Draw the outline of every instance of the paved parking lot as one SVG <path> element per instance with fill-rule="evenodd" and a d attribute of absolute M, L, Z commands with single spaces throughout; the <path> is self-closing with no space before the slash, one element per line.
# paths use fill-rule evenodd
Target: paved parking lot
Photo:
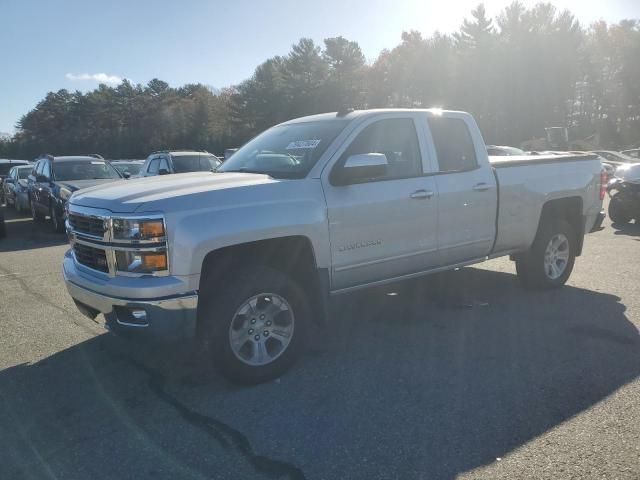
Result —
<path fill-rule="evenodd" d="M 112 479 L 116 478 L 315 479 L 640 478 L 640 225 L 615 230 L 607 222 L 605 230 L 590 235 L 568 286 L 558 291 L 531 293 L 520 289 L 511 262 L 502 259 L 428 280 L 414 281 L 337 298 L 330 328 L 315 334 L 311 351 L 282 379 L 252 388 L 238 388 L 193 363 L 186 347 L 138 344 L 106 334 L 100 325 L 78 314 L 63 285 L 59 268 L 66 245 L 64 236 L 49 233 L 49 226 L 10 214 L 7 237 L 0 245 L 0 478 Z"/>

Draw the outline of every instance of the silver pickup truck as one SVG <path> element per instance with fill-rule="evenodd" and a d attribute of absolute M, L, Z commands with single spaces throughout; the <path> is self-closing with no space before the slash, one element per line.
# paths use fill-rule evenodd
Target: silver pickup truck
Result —
<path fill-rule="evenodd" d="M 71 248 L 65 255 L 63 268 L 67 289 L 81 311 L 92 318 L 103 312 L 110 330 L 197 337 L 221 372 L 235 381 L 255 383 L 277 376 L 290 366 L 303 346 L 309 322 L 325 323 L 331 295 L 481 262 L 489 258 L 510 255 L 526 288 L 552 288 L 564 285 L 582 248 L 584 235 L 599 226 L 606 183 L 598 157 L 587 155 L 488 157 L 483 139 L 471 114 L 437 110 L 393 109 L 324 114 L 292 120 L 271 128 L 247 143 L 215 172 L 189 173 L 132 180 L 81 190 L 70 198 L 66 222 Z"/>

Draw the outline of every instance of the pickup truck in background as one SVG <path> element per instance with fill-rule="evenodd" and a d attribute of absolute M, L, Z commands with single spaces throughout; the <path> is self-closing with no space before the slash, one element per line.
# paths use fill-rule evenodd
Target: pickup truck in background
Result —
<path fill-rule="evenodd" d="M 515 261 L 519 277 L 526 288 L 557 288 L 566 282 L 581 251 L 585 234 L 600 226 L 606 181 L 599 158 L 593 155 L 507 156 L 489 158 L 480 131 L 471 115 L 456 111 L 394 109 L 340 112 L 295 119 L 268 129 L 238 150 L 216 171 L 137 179 L 90 188 L 74 193 L 69 201 L 67 227 L 71 248 L 64 257 L 63 271 L 67 289 L 81 311 L 92 318 L 103 312 L 109 329 L 197 337 L 208 356 L 226 377 L 238 382 L 256 383 L 278 376 L 290 366 L 303 347 L 310 322 L 325 323 L 331 295 L 459 267 L 506 255 Z"/>

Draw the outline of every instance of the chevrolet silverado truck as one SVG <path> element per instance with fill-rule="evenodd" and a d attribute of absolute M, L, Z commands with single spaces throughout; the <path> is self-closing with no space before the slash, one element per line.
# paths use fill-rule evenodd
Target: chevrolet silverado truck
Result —
<path fill-rule="evenodd" d="M 302 350 L 310 322 L 326 323 L 331 295 L 469 265 L 500 256 L 511 256 L 525 288 L 555 288 L 565 284 L 582 249 L 585 234 L 599 226 L 606 183 L 597 155 L 510 156 L 489 159 L 483 138 L 471 114 L 437 110 L 396 109 L 352 111 L 308 116 L 272 127 L 244 145 L 215 172 L 201 172 L 137 179 L 84 189 L 70 196 L 66 226 L 72 248 L 64 256 L 63 271 L 68 291 L 82 312 L 93 319 L 102 312 L 109 330 L 197 338 L 207 358 L 230 379 L 246 383 L 258 383 L 282 374 Z"/>

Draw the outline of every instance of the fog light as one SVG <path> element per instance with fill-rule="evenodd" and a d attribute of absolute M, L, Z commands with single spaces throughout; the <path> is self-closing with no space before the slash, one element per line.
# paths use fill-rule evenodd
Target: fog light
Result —
<path fill-rule="evenodd" d="M 131 309 L 131 314 L 136 320 L 145 321 L 146 321 L 147 315 L 146 311 L 142 309 Z"/>
<path fill-rule="evenodd" d="M 156 252 L 116 251 L 116 261 L 118 271 L 132 273 L 138 273 L 143 274 L 168 270 L 167 256 L 166 252 Z"/>

